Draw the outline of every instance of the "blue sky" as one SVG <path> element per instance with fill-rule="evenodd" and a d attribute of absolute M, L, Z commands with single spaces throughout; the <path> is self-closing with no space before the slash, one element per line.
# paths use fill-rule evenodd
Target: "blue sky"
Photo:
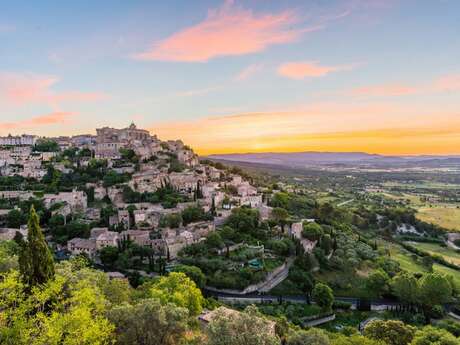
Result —
<path fill-rule="evenodd" d="M 173 1 L 163 2 L 141 1 L 42 1 L 38 2 L 2 1 L 0 12 L 0 134 L 29 132 L 41 135 L 59 135 L 92 132 L 100 125 L 125 126 L 132 120 L 164 138 L 182 138 L 201 152 L 336 150 L 355 150 L 385 153 L 460 153 L 454 146 L 460 143 L 460 62 L 460 2 L 453 0 L 408 0 L 292 1 Z M 400 146 L 391 141 L 391 132 L 399 134 Z"/>

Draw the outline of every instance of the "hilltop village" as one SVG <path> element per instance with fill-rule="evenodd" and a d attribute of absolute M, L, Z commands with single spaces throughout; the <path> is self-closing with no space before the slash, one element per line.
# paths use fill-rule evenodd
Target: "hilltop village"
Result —
<path fill-rule="evenodd" d="M 31 200 L 41 200 L 45 211 L 51 212 L 51 229 L 45 229 L 47 239 L 59 253 L 72 255 L 83 254 L 98 262 L 101 250 L 105 247 L 118 247 L 122 241 L 129 241 L 152 250 L 152 256 L 174 260 L 181 249 L 189 245 L 202 241 L 228 218 L 234 208 L 248 206 L 259 211 L 262 219 L 268 219 L 272 208 L 267 206 L 268 194 L 252 185 L 239 174 L 208 164 L 202 164 L 192 149 L 179 140 L 162 141 L 150 133 L 131 124 L 128 128 L 118 129 L 105 127 L 97 129 L 97 135 L 80 135 L 71 137 L 39 138 L 29 135 L 0 137 L 0 172 L 2 176 L 11 177 L 11 184 L 0 192 L 0 200 L 5 203 L 25 202 Z M 3 227 L 0 231 L 0 238 L 13 239 L 17 232 L 27 236 L 27 225 L 20 220 L 7 222 L 8 214 L 12 217 L 11 210 L 2 210 Z M 74 237 L 64 229 L 69 222 L 81 230 L 73 231 L 80 235 Z M 17 227 L 7 227 L 15 222 Z M 40 187 L 34 190 L 33 183 Z"/>

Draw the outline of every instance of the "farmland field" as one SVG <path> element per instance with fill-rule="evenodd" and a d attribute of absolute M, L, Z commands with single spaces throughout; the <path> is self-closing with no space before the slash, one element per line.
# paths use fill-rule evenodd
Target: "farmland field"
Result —
<path fill-rule="evenodd" d="M 453 231 L 460 231 L 460 209 L 453 205 L 446 205 L 448 206 L 441 205 L 431 207 L 422 207 L 418 209 L 417 218 L 428 223 L 432 223 Z"/>
<path fill-rule="evenodd" d="M 391 258 L 399 262 L 401 268 L 408 271 L 414 273 L 425 272 L 428 270 L 421 265 L 420 261 L 413 259 L 414 254 L 406 250 L 399 245 L 387 243 L 387 247 L 390 251 Z M 455 270 L 436 263 L 433 266 L 433 271 L 449 275 L 451 275 L 457 287 L 460 287 L 460 271 Z"/>
<path fill-rule="evenodd" d="M 459 253 L 454 250 L 447 247 L 442 247 L 441 245 L 433 243 L 410 242 L 411 245 L 417 248 L 430 253 L 431 254 L 436 254 L 442 256 L 447 261 L 460 266 L 460 253 Z"/>

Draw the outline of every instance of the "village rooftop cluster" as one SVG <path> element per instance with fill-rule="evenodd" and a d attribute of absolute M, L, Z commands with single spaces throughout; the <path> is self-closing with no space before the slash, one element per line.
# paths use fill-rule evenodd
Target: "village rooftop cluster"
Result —
<path fill-rule="evenodd" d="M 155 254 L 173 260 L 181 249 L 191 244 L 199 242 L 225 222 L 233 208 L 245 205 L 259 210 L 262 219 L 268 219 L 272 208 L 267 205 L 268 195 L 255 187 L 241 176 L 224 169 L 219 169 L 210 164 L 202 164 L 192 149 L 179 140 L 160 141 L 156 136 L 131 124 L 128 128 L 118 129 L 106 127 L 97 129 L 97 135 L 79 135 L 71 137 L 41 138 L 29 135 L 0 137 L 0 172 L 2 176 L 19 176 L 27 180 L 39 181 L 50 178 L 54 171 L 68 174 L 79 168 L 97 164 L 105 165 L 114 175 L 126 178 L 109 185 L 103 180 L 86 184 L 83 191 L 76 188 L 68 191 L 38 192 L 11 187 L 0 191 L 0 199 L 22 201 L 40 197 L 53 215 L 62 215 L 65 221 L 77 217 L 88 224 L 98 224 L 101 220 L 101 201 L 105 200 L 113 205 L 115 212 L 108 217 L 108 224 L 104 227 L 92 227 L 88 238 L 69 238 L 66 244 L 53 244 L 53 238 L 48 234 L 47 239 L 59 251 L 74 255 L 83 253 L 93 260 L 98 260 L 98 251 L 107 246 L 118 247 L 122 241 L 131 241 L 142 247 L 149 247 Z M 148 195 L 166 189 L 180 197 L 179 202 L 139 200 L 126 200 L 130 193 L 137 195 Z M 174 217 L 190 207 L 200 208 L 202 213 L 198 221 L 176 223 Z M 21 224 L 20 228 L 0 228 L 0 239 L 12 239 L 18 232 L 27 236 L 27 225 Z M 69 152 L 79 152 L 69 161 L 65 156 Z M 3 210 L 0 216 L 4 219 L 10 210 Z"/>

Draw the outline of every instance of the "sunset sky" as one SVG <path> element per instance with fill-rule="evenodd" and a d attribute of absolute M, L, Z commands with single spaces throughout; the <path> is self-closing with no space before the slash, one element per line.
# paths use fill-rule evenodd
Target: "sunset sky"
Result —
<path fill-rule="evenodd" d="M 50 136 L 92 133 L 100 126 L 127 127 L 131 121 L 164 139 L 181 139 L 201 154 L 241 152 L 286 151 L 359 151 L 388 154 L 460 154 L 460 0 L 331 0 L 137 1 L 0 1 L 0 135 L 27 133 Z"/>

